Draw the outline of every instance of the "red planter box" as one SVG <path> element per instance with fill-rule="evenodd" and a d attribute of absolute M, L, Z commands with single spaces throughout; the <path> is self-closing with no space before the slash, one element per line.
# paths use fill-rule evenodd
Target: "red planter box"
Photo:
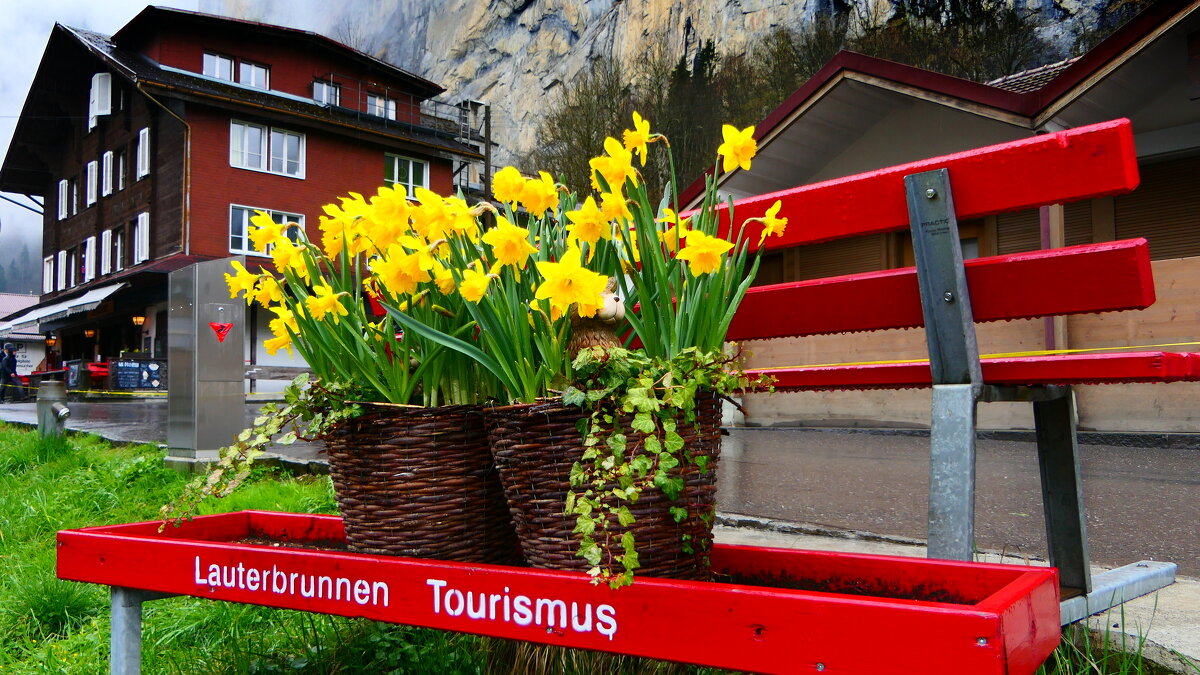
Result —
<path fill-rule="evenodd" d="M 1032 673 L 1057 646 L 1060 634 L 1057 573 L 1055 569 L 879 556 L 717 545 L 712 554 L 713 568 L 731 583 L 706 583 L 640 578 L 630 587 L 612 590 L 577 573 L 356 554 L 329 549 L 344 545 L 343 525 L 338 517 L 248 511 L 203 517 L 159 534 L 157 522 L 86 528 L 58 532 L 58 577 L 65 579 L 376 620 L 750 671 L 852 673 Z"/>

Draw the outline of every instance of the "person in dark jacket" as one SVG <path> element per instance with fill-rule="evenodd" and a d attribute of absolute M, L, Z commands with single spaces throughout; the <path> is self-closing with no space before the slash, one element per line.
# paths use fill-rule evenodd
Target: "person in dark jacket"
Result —
<path fill-rule="evenodd" d="M 17 375 L 17 360 L 15 354 L 15 346 L 11 343 L 4 343 L 3 348 L 3 353 L 0 357 L 0 403 L 9 400 L 16 401 L 24 398 L 24 394 L 20 379 Z"/>

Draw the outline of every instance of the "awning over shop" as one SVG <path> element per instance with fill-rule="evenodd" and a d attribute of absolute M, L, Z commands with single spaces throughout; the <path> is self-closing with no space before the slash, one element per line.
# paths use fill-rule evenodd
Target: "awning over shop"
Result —
<path fill-rule="evenodd" d="M 62 318 L 75 314 L 92 310 L 110 296 L 129 284 L 122 282 L 90 290 L 78 297 L 31 308 L 23 314 L 4 322 L 0 322 L 0 337 L 6 337 L 11 333 L 20 329 L 35 325 L 42 321 L 48 321 Z"/>

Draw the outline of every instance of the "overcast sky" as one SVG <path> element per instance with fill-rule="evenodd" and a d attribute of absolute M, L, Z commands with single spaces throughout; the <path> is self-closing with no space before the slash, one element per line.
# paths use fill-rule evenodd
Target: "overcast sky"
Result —
<path fill-rule="evenodd" d="M 160 0 L 150 3 L 139 0 L 4 0 L 0 9 L 0 34 L 5 42 L 0 52 L 0 156 L 6 156 L 13 132 L 54 23 L 92 30 L 111 35 L 149 4 L 193 10 L 197 9 L 197 0 Z M 37 240 L 41 227 L 41 216 L 0 200 L 0 261 L 6 262 L 13 249 L 14 238 Z"/>

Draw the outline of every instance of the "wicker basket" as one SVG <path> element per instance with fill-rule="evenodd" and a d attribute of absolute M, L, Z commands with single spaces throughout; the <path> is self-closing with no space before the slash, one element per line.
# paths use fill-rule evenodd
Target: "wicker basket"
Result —
<path fill-rule="evenodd" d="M 587 561 L 575 555 L 580 535 L 572 535 L 576 517 L 563 515 L 571 468 L 584 452 L 578 424 L 581 409 L 552 402 L 535 404 L 485 408 L 484 412 L 493 455 L 500 473 L 525 561 L 535 567 L 568 570 L 588 570 Z M 636 539 L 641 567 L 634 573 L 645 576 L 695 580 L 709 578 L 705 557 L 712 540 L 712 518 L 714 504 L 717 460 L 720 446 L 720 406 L 717 397 L 705 397 L 698 401 L 696 425 L 681 422 L 678 430 L 691 454 L 709 456 L 708 471 L 701 475 L 694 465 L 679 466 L 674 473 L 685 472 L 685 491 L 673 502 L 657 489 L 646 489 L 639 500 L 628 505 L 636 520 L 631 529 Z M 689 517 L 677 524 L 668 509 L 673 506 L 687 507 Z M 640 435 L 629 433 L 631 457 L 641 450 Z M 684 535 L 690 535 L 693 553 L 684 552 Z M 618 542 L 613 552 L 620 553 Z"/>
<path fill-rule="evenodd" d="M 424 409 L 366 404 L 364 414 L 339 426 L 326 439 L 330 470 L 350 549 L 364 553 L 503 564 L 519 561 L 520 556 L 504 496 L 489 450 L 479 406 L 450 406 Z"/>

